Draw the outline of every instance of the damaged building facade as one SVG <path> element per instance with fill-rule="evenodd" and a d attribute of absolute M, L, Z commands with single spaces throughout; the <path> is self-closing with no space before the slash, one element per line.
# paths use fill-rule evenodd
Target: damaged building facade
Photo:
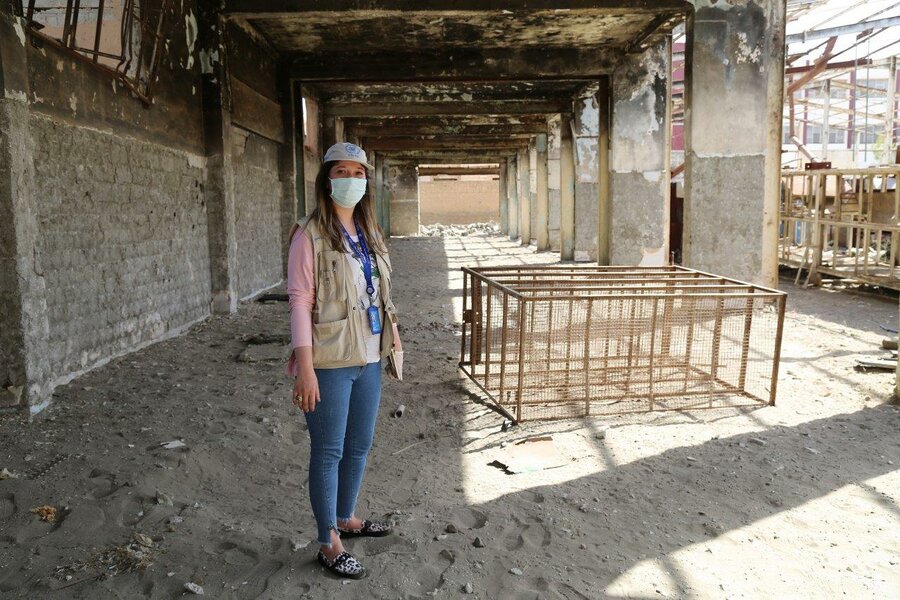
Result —
<path fill-rule="evenodd" d="M 50 402 L 53 388 L 117 356 L 184 331 L 210 315 L 236 312 L 238 303 L 284 281 L 288 227 L 314 206 L 313 181 L 325 148 L 340 139 L 358 143 L 374 158 L 375 172 L 370 181 L 380 223 L 392 236 L 419 232 L 418 166 L 438 164 L 499 164 L 501 226 L 506 235 L 569 260 L 606 264 L 637 264 L 643 247 L 668 249 L 671 29 L 686 23 L 684 265 L 773 287 L 777 276 L 776 250 L 783 81 L 785 9 L 784 0 L 606 1 L 343 1 L 327 4 L 272 0 L 156 1 L 132 14 L 97 3 L 4 2 L 0 14 L 0 271 L 0 406 L 38 412 Z"/>

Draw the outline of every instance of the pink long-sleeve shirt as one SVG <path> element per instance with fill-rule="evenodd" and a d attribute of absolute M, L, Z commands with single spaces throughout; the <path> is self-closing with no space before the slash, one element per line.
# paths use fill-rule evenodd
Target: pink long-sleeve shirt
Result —
<path fill-rule="evenodd" d="M 298 228 L 291 239 L 288 257 L 287 280 L 287 290 L 289 301 L 292 352 L 284 373 L 295 378 L 298 373 L 298 366 L 294 350 L 299 347 L 312 347 L 312 314 L 315 304 L 314 251 L 311 237 Z M 395 340 L 400 340 L 396 324 L 392 324 Z"/>

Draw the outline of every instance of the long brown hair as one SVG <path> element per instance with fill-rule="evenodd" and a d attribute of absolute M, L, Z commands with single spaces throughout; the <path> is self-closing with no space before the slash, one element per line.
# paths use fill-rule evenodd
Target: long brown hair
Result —
<path fill-rule="evenodd" d="M 316 208 L 309 215 L 310 221 L 315 221 L 323 236 L 327 238 L 333 250 L 346 251 L 345 242 L 329 191 L 329 178 L 330 170 L 338 161 L 330 161 L 322 164 L 315 180 Z M 354 209 L 353 216 L 359 224 L 367 244 L 372 251 L 382 255 L 387 254 L 383 231 L 375 218 L 374 207 L 374 200 L 370 195 L 368 191 L 369 174 L 367 169 L 366 173 L 367 185 L 367 191 Z M 291 239 L 297 226 L 295 224 L 290 231 L 289 239 Z"/>

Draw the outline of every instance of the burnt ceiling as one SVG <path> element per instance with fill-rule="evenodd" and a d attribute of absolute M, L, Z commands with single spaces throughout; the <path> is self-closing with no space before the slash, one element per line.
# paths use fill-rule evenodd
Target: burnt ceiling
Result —
<path fill-rule="evenodd" d="M 345 133 L 358 135 L 374 147 L 399 155 L 433 150 L 446 157 L 458 150 L 485 156 L 524 146 L 537 133 L 545 130 L 549 116 L 571 112 L 572 102 L 587 87 L 612 71 L 625 53 L 636 53 L 660 41 L 692 9 L 689 2 L 678 0 L 575 0 L 551 2 L 547 0 L 487 1 L 461 0 L 332 0 L 328 3 L 281 0 L 225 0 L 225 12 L 230 19 L 254 30 L 280 55 L 284 73 L 301 84 L 303 92 L 319 100 L 322 116 L 343 119 Z"/>

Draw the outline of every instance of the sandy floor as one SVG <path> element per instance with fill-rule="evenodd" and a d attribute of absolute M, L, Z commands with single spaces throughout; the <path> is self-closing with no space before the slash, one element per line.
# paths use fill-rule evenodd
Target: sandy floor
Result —
<path fill-rule="evenodd" d="M 475 388 L 458 374 L 460 265 L 555 262 L 554 254 L 536 254 L 500 238 L 483 236 L 397 239 L 391 243 L 409 382 L 386 382 L 377 433 L 356 514 L 395 520 L 398 534 L 386 538 L 349 540 L 347 545 L 372 572 L 364 581 L 344 582 L 328 577 L 314 561 L 316 533 L 306 490 L 308 437 L 302 416 L 289 402 L 291 381 L 281 375 L 282 362 L 237 360 L 248 347 L 242 337 L 266 333 L 285 340 L 289 330 L 286 303 L 244 303 L 237 315 L 213 317 L 185 334 L 116 360 L 57 390 L 52 407 L 30 423 L 15 415 L 0 418 L 0 465 L 19 477 L 0 481 L 0 598 L 174 598 L 186 593 L 185 582 L 197 583 L 212 598 L 592 598 L 884 598 L 900 596 L 900 409 L 889 404 L 894 374 L 855 372 L 854 356 L 879 356 L 880 324 L 897 324 L 897 301 L 845 293 L 799 289 L 782 280 L 789 295 L 777 406 L 523 424 L 503 432 L 499 415 L 472 400 Z M 510 476 L 490 465 L 509 442 L 549 432 L 568 464 L 554 469 Z M 257 359 L 288 351 L 279 341 L 248 348 Z M 57 523 L 44 523 L 29 510 L 44 504 L 57 508 Z M 186 447 L 167 449 L 160 444 L 182 439 Z M 400 419 L 390 415 L 401 402 L 407 410 Z M 141 560 L 150 566 L 127 572 Z"/>

